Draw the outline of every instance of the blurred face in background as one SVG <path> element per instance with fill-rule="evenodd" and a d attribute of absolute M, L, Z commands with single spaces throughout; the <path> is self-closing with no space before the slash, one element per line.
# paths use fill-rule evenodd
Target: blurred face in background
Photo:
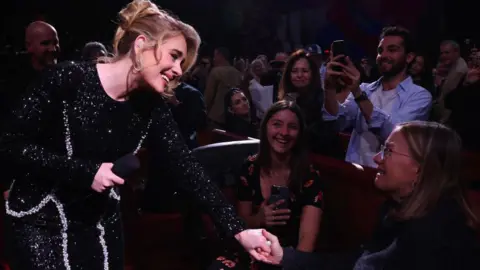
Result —
<path fill-rule="evenodd" d="M 258 77 L 262 76 L 266 71 L 267 71 L 265 66 L 263 62 L 257 59 L 252 62 L 251 67 L 252 74 Z"/>
<path fill-rule="evenodd" d="M 448 44 L 441 45 L 440 48 L 440 61 L 445 65 L 448 67 L 452 66 L 459 57 L 459 50 L 455 48 L 452 44 Z"/>
<path fill-rule="evenodd" d="M 308 61 L 306 58 L 299 58 L 294 64 L 292 70 L 290 74 L 291 78 L 291 81 L 294 87 L 299 88 L 304 88 L 308 86 L 309 86 L 312 76 L 312 71 Z"/>
<path fill-rule="evenodd" d="M 230 112 L 235 115 L 240 116 L 245 116 L 249 115 L 250 111 L 250 107 L 249 102 L 244 93 L 240 91 L 236 91 L 232 96 L 231 99 L 231 103 Z"/>
<path fill-rule="evenodd" d="M 410 72 L 412 76 L 420 76 L 425 70 L 425 60 L 423 56 L 416 56 L 414 61 L 410 69 Z"/>

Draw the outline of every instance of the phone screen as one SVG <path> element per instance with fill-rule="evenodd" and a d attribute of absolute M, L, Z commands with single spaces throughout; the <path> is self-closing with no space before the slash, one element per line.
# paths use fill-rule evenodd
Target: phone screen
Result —
<path fill-rule="evenodd" d="M 285 209 L 289 208 L 290 198 L 290 191 L 288 187 L 284 186 L 280 186 L 272 185 L 271 189 L 271 193 L 268 204 L 272 204 L 282 199 L 284 202 L 276 207 L 279 209 Z"/>
<path fill-rule="evenodd" d="M 346 54 L 345 49 L 345 44 L 343 40 L 337 40 L 332 43 L 331 50 L 333 54 L 334 57 L 340 55 L 344 55 Z"/>
<path fill-rule="evenodd" d="M 339 55 L 345 55 L 346 57 L 346 52 L 344 40 L 337 40 L 333 42 L 331 46 L 332 56 L 335 57 Z M 333 67 L 333 70 L 341 72 L 341 68 L 339 67 Z M 344 58 L 343 58 L 338 61 L 344 64 L 346 63 Z"/>

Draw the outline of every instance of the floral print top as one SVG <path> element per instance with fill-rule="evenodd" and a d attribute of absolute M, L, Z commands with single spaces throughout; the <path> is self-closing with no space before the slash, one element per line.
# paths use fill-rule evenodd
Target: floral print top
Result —
<path fill-rule="evenodd" d="M 300 225 L 300 219 L 303 207 L 308 205 L 317 207 L 323 210 L 323 201 L 324 183 L 321 179 L 319 171 L 312 166 L 311 167 L 306 179 L 303 179 L 301 189 L 298 194 L 290 193 L 290 203 L 291 217 L 286 226 L 276 226 L 268 229 L 278 236 L 284 246 L 296 246 L 298 239 L 298 233 Z M 261 191 L 260 178 L 261 167 L 255 162 L 257 156 L 254 155 L 247 158 L 241 170 L 238 185 L 237 196 L 239 201 L 247 201 L 252 202 L 253 208 L 253 214 L 257 213 L 260 205 L 269 198 L 264 198 Z"/>

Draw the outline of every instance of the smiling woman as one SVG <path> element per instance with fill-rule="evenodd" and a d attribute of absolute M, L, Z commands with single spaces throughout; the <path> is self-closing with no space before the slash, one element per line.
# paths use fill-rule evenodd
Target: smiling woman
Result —
<path fill-rule="evenodd" d="M 86 63 L 61 65 L 47 72 L 40 82 L 28 90 L 19 107 L 11 114 L 0 139 L 0 154 L 3 158 L 12 160 L 20 169 L 11 175 L 14 179 L 6 206 L 8 218 L 7 225 L 12 232 L 9 247 L 13 255 L 10 265 L 13 270 L 72 269 L 123 269 L 123 232 L 120 217 L 118 187 L 127 180 L 112 172 L 113 163 L 126 155 L 136 154 L 140 148 L 146 148 L 152 156 L 153 168 L 170 174 L 166 178 L 171 179 L 209 209 L 213 218 L 227 235 L 234 236 L 253 256 L 257 256 L 255 247 L 269 252 L 265 237 L 243 232 L 244 226 L 218 189 L 207 177 L 184 143 L 163 96 L 170 91 L 170 87 L 194 62 L 200 40 L 196 31 L 190 26 L 172 17 L 149 1 L 135 0 L 120 12 L 121 22 L 115 38 L 115 57 L 104 64 Z"/>
<path fill-rule="evenodd" d="M 239 214 L 247 223 L 250 228 L 266 228 L 278 234 L 285 246 L 292 246 L 303 252 L 313 252 L 315 247 L 323 211 L 323 182 L 318 171 L 309 165 L 304 136 L 306 128 L 300 108 L 292 102 L 286 101 L 278 101 L 266 113 L 260 128 L 260 148 L 258 154 L 250 157 L 243 164 L 238 183 L 238 208 Z M 231 262 L 221 257 L 214 263 L 210 269 L 224 269 Z M 243 269 L 248 262 L 242 260 L 236 269 Z M 235 257 L 230 261 L 236 261 Z"/>
<path fill-rule="evenodd" d="M 479 246 L 474 229 L 478 229 L 478 219 L 474 214 L 466 201 L 465 188 L 460 178 L 461 160 L 461 141 L 454 131 L 440 124 L 432 122 L 414 121 L 400 124 L 394 129 L 386 141 L 386 146 L 374 157 L 380 171 L 375 180 L 376 187 L 385 192 L 388 198 L 379 215 L 379 222 L 369 241 L 355 254 L 345 257 L 332 257 L 328 265 L 332 265 L 336 269 L 370 269 L 375 270 L 420 269 L 469 270 L 478 269 L 480 261 Z M 271 241 L 272 253 L 261 261 L 276 264 L 281 264 L 287 269 L 331 269 L 326 266 L 325 257 L 296 252 L 290 249 L 281 249 L 278 238 L 266 232 L 265 236 Z M 337 268 L 339 264 L 346 267 Z M 346 261 L 348 257 L 353 260 Z"/>
<path fill-rule="evenodd" d="M 180 76 L 190 68 L 196 60 L 198 48 L 200 44 L 200 38 L 194 28 L 178 20 L 148 1 L 133 1 L 119 13 L 120 24 L 116 32 L 113 44 L 115 57 L 108 59 L 109 64 L 99 69 L 105 69 L 107 73 L 111 74 L 111 69 L 123 65 L 130 66 L 129 77 L 125 86 L 127 89 L 134 88 L 145 83 L 158 92 L 164 94 L 171 93 Z M 125 95 L 125 92 L 111 93 L 118 96 Z M 118 81 L 118 77 L 111 76 L 114 81 Z"/>

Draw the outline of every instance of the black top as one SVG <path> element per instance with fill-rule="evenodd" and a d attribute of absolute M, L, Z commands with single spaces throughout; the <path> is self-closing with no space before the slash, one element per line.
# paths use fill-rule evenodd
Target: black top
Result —
<path fill-rule="evenodd" d="M 188 191 L 211 211 L 212 217 L 230 236 L 244 230 L 244 224 L 237 218 L 232 206 L 227 203 L 220 191 L 205 174 L 201 166 L 193 157 L 183 141 L 167 105 L 159 94 L 139 90 L 127 101 L 121 102 L 111 99 L 102 88 L 95 64 L 86 63 L 64 65 L 50 71 L 42 78 L 41 82 L 28 91 L 21 104 L 14 112 L 0 140 L 0 155 L 16 162 L 15 183 L 10 194 L 9 204 L 11 209 L 17 211 L 25 211 L 38 204 L 42 198 L 54 190 L 68 217 L 79 222 L 98 220 L 104 213 L 107 194 L 94 192 L 90 187 L 101 163 L 114 161 L 128 153 L 132 153 L 139 143 L 141 137 L 147 130 L 148 121 L 152 121 L 144 146 L 157 156 L 155 163 L 150 165 L 175 177 L 162 180 L 177 182 L 180 187 Z M 65 143 L 65 126 L 62 117 L 62 100 L 67 100 L 69 125 L 73 150 L 73 159 L 67 159 Z M 51 215 L 56 215 L 57 211 L 52 210 Z"/>
<path fill-rule="evenodd" d="M 28 86 L 33 83 L 40 78 L 41 72 L 34 69 L 33 68 L 29 57 L 14 57 L 16 58 L 11 60 L 14 66 L 11 70 L 6 71 L 7 74 L 5 82 L 1 85 L 0 90 L 0 116 L 5 116 L 13 107 L 17 105 L 21 98 L 25 93 Z"/>
<path fill-rule="evenodd" d="M 283 246 L 296 246 L 298 243 L 298 233 L 300 226 L 300 220 L 302 212 L 304 206 L 310 205 L 318 208 L 323 209 L 323 198 L 324 182 L 320 179 L 320 175 L 319 171 L 310 166 L 310 170 L 306 178 L 302 180 L 301 190 L 297 195 L 292 190 L 290 196 L 290 203 L 291 217 L 285 226 L 276 226 L 269 229 L 280 238 Z M 256 154 L 247 158 L 242 167 L 239 178 L 238 195 L 238 200 L 252 202 L 253 209 L 253 213 L 257 213 L 261 204 L 270 198 L 264 198 L 261 191 L 260 178 L 261 167 L 255 162 L 257 157 Z"/>
<path fill-rule="evenodd" d="M 197 147 L 196 139 L 195 135 L 196 131 L 205 128 L 206 124 L 206 107 L 202 93 L 194 87 L 185 83 L 181 83 L 175 90 L 175 96 L 180 103 L 176 105 L 169 104 L 174 118 L 178 125 L 180 131 L 183 137 L 190 149 Z"/>
<path fill-rule="evenodd" d="M 455 270 L 478 269 L 480 265 L 480 252 L 474 231 L 466 225 L 465 218 L 457 203 L 452 200 L 445 200 L 438 203 L 438 207 L 422 218 L 401 222 L 395 221 L 382 214 L 383 219 L 373 236 L 372 241 L 364 247 L 363 253 L 356 261 L 353 266 L 341 268 L 359 270 L 367 269 L 376 270 L 402 270 L 411 269 L 415 270 L 436 269 Z M 285 249 L 283 263 L 286 269 L 325 269 L 325 263 L 316 255 L 298 252 L 290 249 Z M 388 210 L 390 206 L 386 205 L 383 211 Z M 335 266 L 335 262 L 330 265 Z"/>
<path fill-rule="evenodd" d="M 226 122 L 225 127 L 226 131 L 233 133 L 237 135 L 255 138 L 259 138 L 258 132 L 258 128 L 255 122 L 251 121 L 250 119 L 246 119 L 233 115 L 231 115 Z"/>
<path fill-rule="evenodd" d="M 480 151 L 480 144 L 478 140 L 479 126 L 475 121 L 480 116 L 480 112 L 478 104 L 478 100 L 480 99 L 480 81 L 467 86 L 462 86 L 446 95 L 445 100 L 445 108 L 452 110 L 450 121 L 451 126 L 461 137 L 464 148 L 471 151 Z"/>
<path fill-rule="evenodd" d="M 344 160 L 345 156 L 338 134 L 339 128 L 336 120 L 327 121 L 323 119 L 322 109 L 324 104 L 324 92 L 321 88 L 310 91 L 304 95 L 297 97 L 296 101 L 303 113 L 307 129 L 308 143 L 310 150 L 315 153 Z"/>

